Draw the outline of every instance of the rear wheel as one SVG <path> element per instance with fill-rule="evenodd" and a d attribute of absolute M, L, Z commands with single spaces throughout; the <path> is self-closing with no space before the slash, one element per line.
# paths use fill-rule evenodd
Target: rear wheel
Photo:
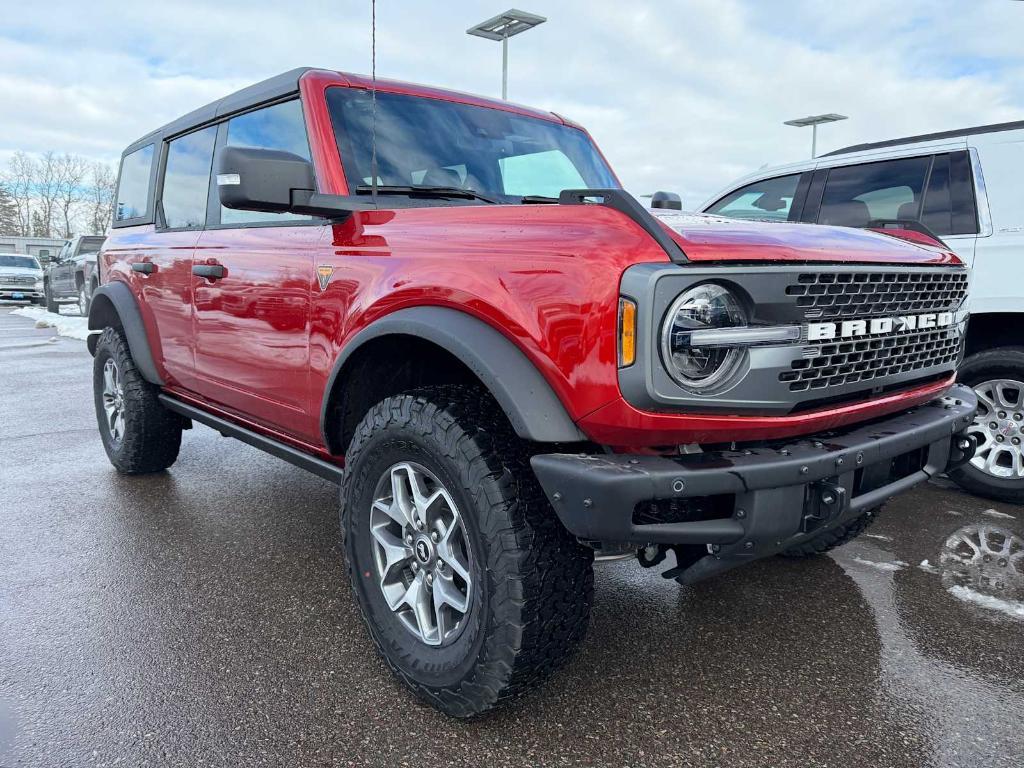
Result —
<path fill-rule="evenodd" d="M 978 396 L 979 409 L 968 432 L 976 437 L 978 445 L 975 455 L 970 462 L 950 472 L 950 477 L 965 489 L 979 495 L 999 500 L 1024 503 L 1024 348 L 1015 347 L 990 350 L 973 355 L 965 360 L 959 371 L 959 380 L 972 387 Z"/>
<path fill-rule="evenodd" d="M 805 558 L 818 556 L 845 544 L 851 541 L 862 533 L 875 521 L 881 509 L 880 507 L 868 511 L 844 525 L 825 531 L 795 546 L 785 550 L 781 553 L 784 557 L 793 558 Z"/>
<path fill-rule="evenodd" d="M 46 310 L 52 313 L 59 313 L 59 306 L 53 298 L 49 282 L 44 284 L 44 295 Z"/>
<path fill-rule="evenodd" d="M 84 283 L 79 286 L 77 305 L 79 313 L 82 317 L 88 316 L 90 305 L 90 299 Z"/>
<path fill-rule="evenodd" d="M 445 713 L 461 717 L 475 716 L 536 685 L 565 663 L 586 632 L 593 590 L 592 552 L 578 543 L 561 525 L 533 477 L 526 454 L 504 416 L 484 394 L 455 386 L 390 397 L 372 408 L 359 425 L 346 456 L 342 521 L 351 582 L 370 635 L 392 671 L 416 694 Z"/>
<path fill-rule="evenodd" d="M 181 418 L 163 407 L 157 398 L 159 389 L 145 380 L 136 368 L 125 339 L 116 329 L 107 327 L 102 333 L 97 343 L 94 361 L 94 399 L 98 425 L 104 448 L 112 464 L 118 471 L 128 474 L 143 474 L 161 471 L 173 464 L 179 452 L 182 428 Z"/>

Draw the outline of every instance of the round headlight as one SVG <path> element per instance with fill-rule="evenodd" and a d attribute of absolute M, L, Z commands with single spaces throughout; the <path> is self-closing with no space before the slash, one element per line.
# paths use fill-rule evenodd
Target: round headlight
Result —
<path fill-rule="evenodd" d="M 704 348 L 691 346 L 690 335 L 695 330 L 743 326 L 747 324 L 746 314 L 740 302 L 728 289 L 713 283 L 706 283 L 690 289 L 679 296 L 668 311 L 662 334 L 662 348 L 666 368 L 677 383 L 689 390 L 705 391 L 714 387 L 733 373 L 742 358 L 741 349 L 724 347 Z"/>

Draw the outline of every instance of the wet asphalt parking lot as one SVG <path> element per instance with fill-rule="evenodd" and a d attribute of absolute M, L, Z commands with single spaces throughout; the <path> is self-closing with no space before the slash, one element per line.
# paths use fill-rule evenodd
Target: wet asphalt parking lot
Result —
<path fill-rule="evenodd" d="M 968 496 L 947 483 L 928 485 L 891 503 L 868 536 L 814 561 L 767 560 L 707 583 L 684 589 L 629 561 L 598 565 L 593 621 L 582 651 L 547 687 L 473 723 L 451 720 L 418 703 L 394 681 L 370 645 L 343 573 L 333 485 L 202 427 L 186 432 L 180 459 L 166 474 L 134 478 L 119 476 L 108 464 L 96 432 L 91 395 L 91 359 L 83 344 L 0 309 L 0 766 L 547 766 L 1019 766 L 1024 764 L 1024 573 L 998 565 L 1000 548 L 1016 552 L 1024 532 L 1024 509 Z"/>

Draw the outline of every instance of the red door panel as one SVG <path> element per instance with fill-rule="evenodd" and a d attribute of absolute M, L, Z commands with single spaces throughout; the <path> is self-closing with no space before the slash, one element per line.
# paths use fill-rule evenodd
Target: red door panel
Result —
<path fill-rule="evenodd" d="M 203 231 L 194 258 L 194 266 L 219 265 L 225 274 L 221 278 L 192 275 L 194 290 L 197 392 L 211 402 L 303 440 L 318 440 L 318 434 L 310 421 L 309 364 L 309 312 L 312 287 L 316 280 L 312 252 L 324 229 L 320 225 L 293 225 L 276 227 L 246 227 Z"/>

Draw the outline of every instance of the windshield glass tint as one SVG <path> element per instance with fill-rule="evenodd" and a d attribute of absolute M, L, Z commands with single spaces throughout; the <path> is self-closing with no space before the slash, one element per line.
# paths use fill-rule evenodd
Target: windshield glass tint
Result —
<path fill-rule="evenodd" d="M 34 257 L 28 256 L 13 255 L 7 254 L 0 254 L 0 267 L 26 268 L 33 269 L 40 269 L 40 266 Z"/>
<path fill-rule="evenodd" d="M 615 188 L 619 186 L 587 135 L 580 130 L 546 120 L 498 110 L 412 96 L 378 93 L 376 99 L 377 182 L 382 185 L 400 186 L 413 185 L 453 187 L 471 190 L 500 201 L 516 203 L 525 195 L 556 196 L 561 190 L 571 188 Z M 371 93 L 363 90 L 337 87 L 328 90 L 327 98 L 350 188 L 371 183 L 372 123 Z"/>

